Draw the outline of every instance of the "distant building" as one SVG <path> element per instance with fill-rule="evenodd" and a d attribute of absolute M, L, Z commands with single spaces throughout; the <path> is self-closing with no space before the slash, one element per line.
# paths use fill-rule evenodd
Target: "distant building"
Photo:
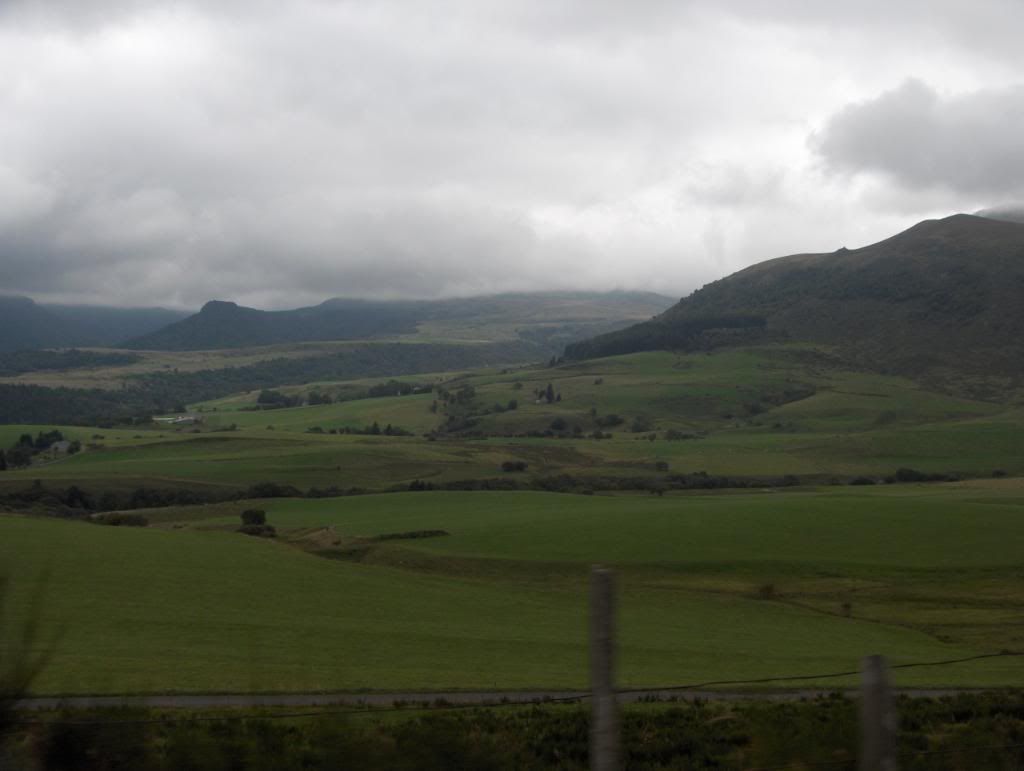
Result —
<path fill-rule="evenodd" d="M 195 414 L 184 414 L 176 416 L 154 417 L 154 422 L 167 425 L 173 425 L 194 424 L 202 422 L 202 416 Z"/>

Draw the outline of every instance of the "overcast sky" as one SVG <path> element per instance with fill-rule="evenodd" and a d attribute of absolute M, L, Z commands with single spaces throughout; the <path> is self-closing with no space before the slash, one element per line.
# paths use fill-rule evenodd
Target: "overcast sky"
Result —
<path fill-rule="evenodd" d="M 855 3 L 814 0 L 506 0 L 359 0 L 0 0 L 0 291 L 51 301 L 195 307 L 214 297 L 273 309 L 308 304 L 333 296 L 430 297 L 535 289 L 647 289 L 678 296 L 753 262 L 788 253 L 854 247 L 883 238 L 926 218 L 1024 200 L 1024 2 L 1017 0 L 861 0 Z"/>

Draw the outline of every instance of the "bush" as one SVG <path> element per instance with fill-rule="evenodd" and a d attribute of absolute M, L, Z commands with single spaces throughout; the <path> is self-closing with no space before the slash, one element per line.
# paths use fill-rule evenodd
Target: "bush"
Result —
<path fill-rule="evenodd" d="M 523 461 L 510 461 L 504 461 L 501 465 L 502 470 L 506 472 L 525 472 L 529 465 Z"/>
<path fill-rule="evenodd" d="M 648 418 L 641 416 L 635 418 L 630 429 L 634 433 L 648 433 L 654 429 L 654 425 Z"/>
<path fill-rule="evenodd" d="M 139 527 L 144 527 L 148 526 L 148 519 L 140 514 L 113 512 L 108 514 L 100 515 L 91 517 L 90 520 L 96 524 L 114 526 Z"/>
<path fill-rule="evenodd" d="M 237 532 L 252 536 L 272 538 L 276 536 L 276 531 L 274 527 L 270 525 L 244 525 L 238 529 Z"/>
<path fill-rule="evenodd" d="M 243 525 L 247 526 L 260 525 L 266 525 L 266 515 L 265 510 L 249 509 L 241 512 L 241 518 Z"/>

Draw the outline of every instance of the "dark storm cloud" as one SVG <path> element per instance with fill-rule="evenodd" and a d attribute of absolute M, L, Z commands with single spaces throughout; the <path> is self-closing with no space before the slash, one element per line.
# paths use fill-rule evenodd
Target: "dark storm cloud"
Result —
<path fill-rule="evenodd" d="M 1002 99 L 1020 98 L 1012 86 L 1022 63 L 1020 46 L 1008 44 L 1024 6 L 997 0 L 840 4 L 809 2 L 593 0 L 589 2 L 434 0 L 429 3 L 237 0 L 3 0 L 0 4 L 0 290 L 65 300 L 197 306 L 212 296 L 280 307 L 341 295 L 433 296 L 519 289 L 636 287 L 678 294 L 748 263 L 782 253 L 870 240 L 950 206 L 981 207 L 977 195 L 1010 191 L 1017 149 L 990 122 Z M 903 187 L 936 185 L 935 162 L 956 162 L 951 187 L 972 195 L 908 199 L 896 216 L 865 204 L 863 190 L 819 169 L 805 138 L 825 117 L 853 101 L 819 132 L 817 145 L 832 169 L 881 171 L 895 182 L 872 193 L 896 196 Z M 895 83 L 921 72 L 969 97 L 940 97 L 918 84 L 864 103 Z M 929 142 L 912 161 L 872 144 L 881 136 L 906 148 L 926 129 Z M 974 133 L 993 151 L 956 155 L 954 138 Z M 903 125 L 894 135 L 881 125 Z"/>
<path fill-rule="evenodd" d="M 897 88 L 871 100 L 850 105 L 831 118 L 814 141 L 815 147 L 832 169 L 847 172 L 868 171 L 881 172 L 908 188 L 948 187 L 961 192 L 989 196 L 995 199 L 1024 192 L 1024 142 L 1020 139 L 1024 125 L 1024 86 L 944 96 L 920 80 L 909 80 Z"/>

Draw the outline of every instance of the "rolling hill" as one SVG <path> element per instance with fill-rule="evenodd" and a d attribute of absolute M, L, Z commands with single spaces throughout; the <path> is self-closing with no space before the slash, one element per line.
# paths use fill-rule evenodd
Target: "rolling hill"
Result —
<path fill-rule="evenodd" d="M 27 297 L 17 296 L 0 296 L 0 353 L 27 349 L 81 346 L 110 346 L 130 336 L 152 331 L 183 318 L 187 313 L 161 308 L 122 308 L 95 306 L 53 305 L 40 304 Z"/>
<path fill-rule="evenodd" d="M 316 341 L 369 339 L 424 334 L 438 339 L 488 343 L 497 339 L 529 341 L 544 349 L 558 350 L 566 342 L 624 326 L 662 311 L 672 301 L 658 294 L 617 292 L 605 293 L 555 292 L 513 294 L 432 301 L 369 301 L 337 297 L 316 306 L 280 311 L 266 311 L 240 306 L 232 302 L 211 301 L 197 314 L 149 334 L 130 339 L 123 347 L 139 350 L 206 350 Z"/>
<path fill-rule="evenodd" d="M 824 254 L 799 254 L 763 262 L 703 287 L 651 321 L 567 346 L 565 358 L 580 359 L 657 349 L 702 350 L 726 345 L 786 341 L 831 345 L 849 360 L 876 370 L 918 375 L 943 371 L 970 376 L 1011 376 L 1024 372 L 1024 313 L 1024 224 L 962 214 L 941 219 L 924 221 L 895 236 L 870 246 Z"/>

